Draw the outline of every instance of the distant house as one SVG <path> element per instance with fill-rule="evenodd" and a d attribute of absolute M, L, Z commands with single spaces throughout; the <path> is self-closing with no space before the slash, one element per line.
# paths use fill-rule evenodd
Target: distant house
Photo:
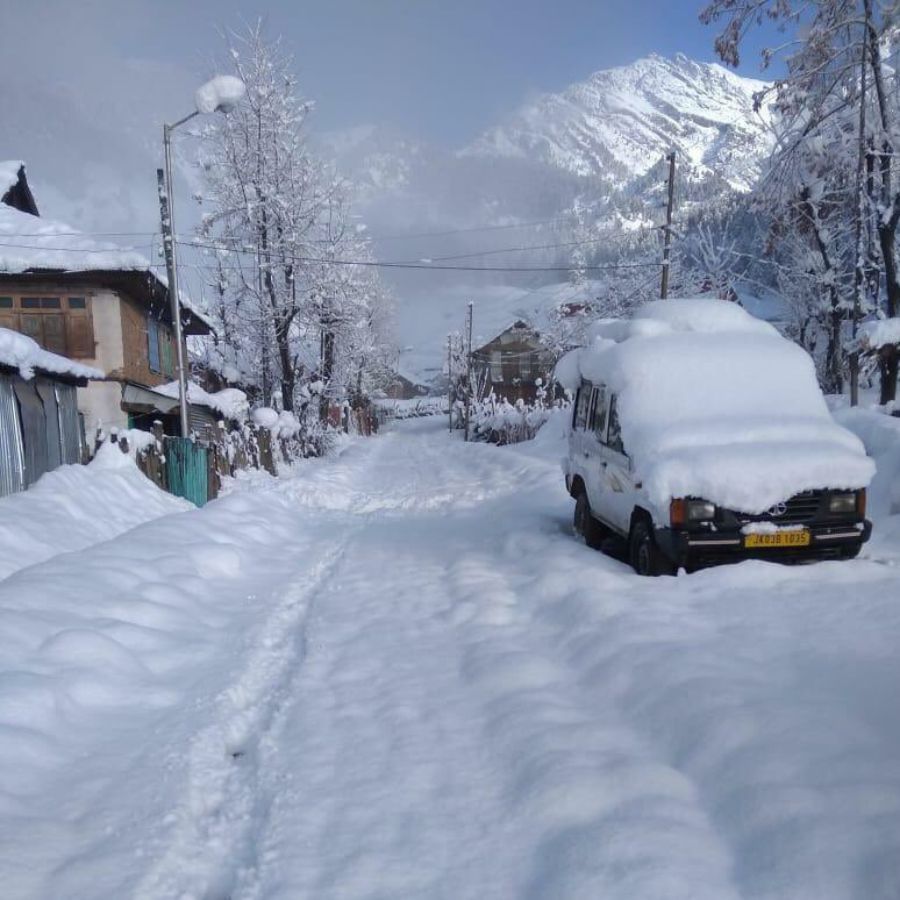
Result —
<path fill-rule="evenodd" d="M 383 389 L 384 396 L 389 399 L 401 400 L 418 398 L 427 395 L 429 391 L 427 387 L 412 380 L 395 371 Z"/>
<path fill-rule="evenodd" d="M 31 339 L 19 333 L 0 328 L 0 497 L 23 490 L 49 471 L 63 464 L 81 462 L 84 455 L 85 443 L 77 406 L 76 390 L 87 385 L 89 378 L 101 376 L 100 372 L 42 349 Z"/>
<path fill-rule="evenodd" d="M 527 323 L 519 319 L 490 341 L 473 351 L 473 365 L 476 381 L 480 385 L 484 384 L 484 394 L 490 393 L 514 403 L 520 399 L 533 403 L 537 392 L 537 380 L 547 383 L 555 361 L 554 355 L 541 341 L 539 333 Z"/>
<path fill-rule="evenodd" d="M 78 389 L 78 403 L 88 430 L 129 426 L 131 415 L 145 410 L 130 408 L 127 384 L 147 389 L 172 381 L 176 376 L 176 352 L 167 283 L 143 254 L 91 238 L 61 223 L 40 218 L 21 162 L 0 163 L 0 326 L 30 336 L 40 347 L 102 371 L 104 377 Z M 208 334 L 211 328 L 202 315 L 183 299 L 183 329 L 186 336 Z"/>

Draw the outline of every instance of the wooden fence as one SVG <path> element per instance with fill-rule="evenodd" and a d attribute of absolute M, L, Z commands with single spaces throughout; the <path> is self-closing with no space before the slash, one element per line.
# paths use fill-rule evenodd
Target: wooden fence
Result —
<path fill-rule="evenodd" d="M 328 444 L 328 432 L 303 436 L 275 437 L 269 429 L 249 424 L 229 430 L 222 421 L 215 426 L 189 439 L 164 435 L 161 423 L 156 423 L 148 439 L 135 448 L 129 447 L 127 436 L 113 434 L 110 439 L 119 445 L 123 452 L 132 452 L 141 471 L 163 490 L 202 506 L 219 495 L 224 477 L 234 476 L 240 470 L 258 469 L 277 476 L 278 463 L 322 455 Z M 368 436 L 377 431 L 379 423 L 376 410 L 370 404 L 359 408 L 335 406 L 332 411 L 336 421 L 335 428 L 351 433 Z M 98 432 L 98 446 L 103 436 Z"/>
<path fill-rule="evenodd" d="M 164 435 L 161 424 L 157 423 L 148 442 L 133 451 L 138 468 L 161 489 L 201 506 L 219 495 L 224 477 L 233 476 L 240 470 L 259 469 L 276 476 L 278 459 L 286 461 L 310 455 L 308 445 L 292 438 L 274 438 L 268 429 L 247 425 L 237 431 L 228 431 L 220 424 L 215 439 L 196 440 Z M 125 453 L 132 452 L 127 436 L 113 434 L 110 439 Z"/>

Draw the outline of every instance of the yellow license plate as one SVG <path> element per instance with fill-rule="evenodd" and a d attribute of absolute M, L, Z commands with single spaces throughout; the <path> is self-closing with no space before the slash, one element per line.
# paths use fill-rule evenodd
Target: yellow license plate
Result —
<path fill-rule="evenodd" d="M 789 548 L 810 546 L 811 536 L 809 531 L 805 529 L 797 531 L 783 531 L 770 533 L 747 534 L 744 539 L 744 546 L 748 548 Z"/>

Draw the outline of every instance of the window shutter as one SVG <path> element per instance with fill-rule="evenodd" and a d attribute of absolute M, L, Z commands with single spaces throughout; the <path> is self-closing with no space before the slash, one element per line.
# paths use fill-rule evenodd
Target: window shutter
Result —
<path fill-rule="evenodd" d="M 91 315 L 74 314 L 70 313 L 67 317 L 69 355 L 76 358 L 94 358 L 96 353 L 95 343 Z"/>
<path fill-rule="evenodd" d="M 174 377 L 173 352 L 173 341 L 171 332 L 167 329 L 161 329 L 160 335 L 162 371 L 165 376 L 170 377 Z"/>
<path fill-rule="evenodd" d="M 46 314 L 41 317 L 43 321 L 43 345 L 48 351 L 62 355 L 66 355 L 67 350 L 66 343 L 66 330 L 65 319 L 62 314 Z"/>
<path fill-rule="evenodd" d="M 149 367 L 151 372 L 160 373 L 159 329 L 158 321 L 150 315 L 147 320 L 148 326 L 148 347 Z"/>
<path fill-rule="evenodd" d="M 41 315 L 27 314 L 23 313 L 20 317 L 21 327 L 21 332 L 34 340 L 43 346 L 43 337 L 41 325 Z"/>

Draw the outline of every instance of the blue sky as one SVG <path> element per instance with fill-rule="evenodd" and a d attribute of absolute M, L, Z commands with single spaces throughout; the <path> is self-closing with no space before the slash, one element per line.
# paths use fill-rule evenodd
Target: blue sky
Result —
<path fill-rule="evenodd" d="M 462 144 L 536 91 L 558 90 L 600 68 L 623 64 L 654 51 L 668 56 L 680 51 L 699 59 L 712 61 L 714 30 L 698 23 L 702 0 L 374 0 L 271 0 L 264 2 L 145 0 L 83 0 L 78 11 L 124 55 L 157 59 L 205 73 L 212 55 L 221 48 L 216 28 L 234 28 L 262 16 L 271 35 L 281 35 L 295 57 L 304 91 L 317 101 L 316 128 L 337 129 L 365 123 L 375 123 L 450 146 Z M 746 55 L 743 73 L 758 75 L 758 42 Z M 8 6 L 4 20 L 15 16 L 16 0 L 0 0 L 0 6 Z M 35 6 L 65 7 L 59 0 L 36 0 Z M 53 17 L 43 16 L 44 27 L 52 28 Z"/>

